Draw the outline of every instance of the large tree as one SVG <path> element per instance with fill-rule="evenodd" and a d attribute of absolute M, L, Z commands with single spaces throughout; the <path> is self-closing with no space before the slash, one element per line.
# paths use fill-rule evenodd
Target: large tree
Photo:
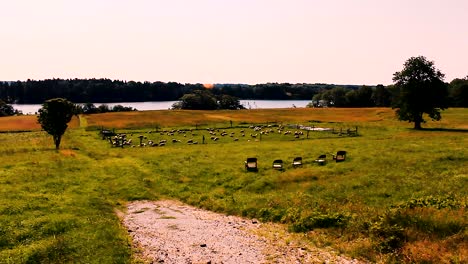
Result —
<path fill-rule="evenodd" d="M 213 110 L 218 108 L 217 101 L 214 95 L 208 90 L 195 90 L 191 93 L 187 93 L 180 98 L 180 102 L 177 103 L 172 106 L 175 109 L 180 109 L 203 110 Z"/>
<path fill-rule="evenodd" d="M 395 73 L 393 79 L 395 87 L 397 93 L 392 106 L 396 111 L 399 120 L 414 122 L 414 129 L 421 129 L 421 123 L 425 122 L 423 115 L 426 114 L 433 120 L 441 120 L 441 110 L 448 108 L 448 92 L 447 87 L 443 80 L 445 75 L 435 68 L 433 61 L 429 61 L 423 56 L 409 58 L 404 64 L 403 70 Z"/>
<path fill-rule="evenodd" d="M 56 149 L 59 149 L 61 138 L 68 126 L 67 124 L 69 123 L 75 112 L 75 105 L 69 101 L 65 99 L 61 98 L 55 98 L 46 101 L 43 103 L 42 108 L 39 109 L 38 121 L 41 125 L 44 130 L 49 134 L 53 136 L 53 139 Z"/>

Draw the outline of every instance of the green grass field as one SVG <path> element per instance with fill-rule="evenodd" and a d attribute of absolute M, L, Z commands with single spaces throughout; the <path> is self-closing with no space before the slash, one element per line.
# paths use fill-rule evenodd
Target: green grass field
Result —
<path fill-rule="evenodd" d="M 51 137 L 35 128 L 22 127 L 15 129 L 14 119 L 0 120 L 1 130 L 33 130 L 25 133 L 0 133 L 0 263 L 134 263 L 130 239 L 115 213 L 115 209 L 124 210 L 126 201 L 171 198 L 214 211 L 282 223 L 288 226 L 290 231 L 303 233 L 304 242 L 321 247 L 329 246 L 346 255 L 373 262 L 442 263 L 468 263 L 467 199 L 468 195 L 468 109 L 450 109 L 444 112 L 442 122 L 428 122 L 422 131 L 411 130 L 412 124 L 396 121 L 390 108 L 365 109 L 311 109 L 227 111 L 153 111 L 81 116 L 64 135 L 60 151 L 55 151 Z M 144 142 L 168 140 L 165 147 L 113 147 L 98 134 L 98 127 L 115 128 L 137 144 L 141 134 Z M 358 127 L 359 136 L 348 136 L 344 134 L 312 131 L 297 138 L 283 133 L 287 130 L 296 131 L 289 123 L 334 128 L 336 132 Z M 325 166 L 313 162 L 321 153 L 330 156 L 338 150 L 346 150 L 348 154 L 344 162 L 336 163 L 330 158 Z M 258 157 L 259 172 L 246 172 L 244 162 L 247 157 Z M 248 126 L 270 124 L 272 132 L 261 136 Z M 278 171 L 271 168 L 273 159 L 284 159 L 286 169 Z M 295 156 L 303 156 L 304 166 L 292 169 L 291 162 Z M 219 140 L 213 141 L 207 128 L 213 128 Z M 183 130 L 187 132 L 167 136 L 169 130 Z M 199 144 L 186 144 L 189 139 L 196 140 Z M 278 134 L 278 124 L 286 127 Z M 228 136 L 219 135 L 224 129 Z M 172 138 L 181 141 L 172 144 Z M 206 144 L 201 144 L 204 135 Z"/>

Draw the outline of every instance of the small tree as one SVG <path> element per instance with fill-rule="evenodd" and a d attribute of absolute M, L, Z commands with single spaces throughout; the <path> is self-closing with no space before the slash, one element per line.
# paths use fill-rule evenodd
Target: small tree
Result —
<path fill-rule="evenodd" d="M 434 62 L 428 60 L 423 56 L 409 58 L 405 63 L 403 70 L 394 74 L 393 80 L 395 84 L 396 97 L 394 99 L 392 107 L 397 109 L 396 114 L 400 120 L 414 122 L 414 129 L 421 129 L 421 123 L 425 122 L 422 114 L 427 113 L 432 120 L 440 120 L 441 116 L 440 111 L 448 108 L 448 93 L 446 84 L 443 82 L 444 74 L 434 67 Z"/>
<path fill-rule="evenodd" d="M 53 136 L 53 139 L 56 149 L 59 149 L 60 144 L 62 135 L 64 134 L 72 117 L 73 117 L 75 108 L 74 104 L 65 99 L 61 98 L 56 98 L 45 101 L 42 106 L 39 110 L 38 121 L 41 125 L 44 130 L 49 134 Z"/>
<path fill-rule="evenodd" d="M 244 109 L 244 106 L 242 105 L 237 97 L 232 96 L 224 94 L 220 96 L 219 97 L 219 102 L 218 100 L 219 109 L 226 109 L 233 110 Z"/>
<path fill-rule="evenodd" d="M 2 100 L 0 98 L 0 117 L 6 116 L 10 116 L 14 115 L 18 113 L 18 111 L 16 110 L 10 105 L 6 103 Z"/>

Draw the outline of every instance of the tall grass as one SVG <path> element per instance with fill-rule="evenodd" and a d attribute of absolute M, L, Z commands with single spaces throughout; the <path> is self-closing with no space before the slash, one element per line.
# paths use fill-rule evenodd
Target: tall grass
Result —
<path fill-rule="evenodd" d="M 90 127 L 125 128 L 127 135 L 137 142 L 140 134 L 152 140 L 177 139 L 182 143 L 169 143 L 163 147 L 115 148 L 100 137 L 97 130 L 71 129 L 66 132 L 61 151 L 55 151 L 51 140 L 44 132 L 0 133 L 0 263 L 56 263 L 73 262 L 96 263 L 132 263 L 131 242 L 114 211 L 132 200 L 170 198 L 215 211 L 283 223 L 293 232 L 304 232 L 304 240 L 319 246 L 331 246 L 345 254 L 375 262 L 391 262 L 462 263 L 467 261 L 467 170 L 468 164 L 465 109 L 450 110 L 444 123 L 427 123 L 433 130 L 413 131 L 410 124 L 397 122 L 388 109 L 349 109 L 320 109 L 320 111 L 270 111 L 165 111 L 143 112 L 130 118 L 124 115 L 95 115 L 82 117 Z M 314 132 L 299 138 L 272 133 L 259 139 L 250 137 L 254 131 L 244 126 L 275 121 L 285 124 L 306 122 L 324 127 L 359 128 L 359 136 L 353 137 L 325 132 Z M 156 123 L 161 127 L 167 127 L 164 115 L 181 118 L 170 125 L 189 129 L 202 124 L 235 133 L 239 142 L 228 136 L 212 141 L 206 129 L 169 136 L 154 132 Z M 347 150 L 347 160 L 338 164 L 331 160 L 322 167 L 312 162 L 319 154 L 335 154 L 337 150 Z M 246 172 L 243 161 L 251 155 L 259 159 L 259 172 Z M 285 171 L 271 169 L 273 159 L 284 159 Z M 304 166 L 294 169 L 290 164 L 295 156 L 304 157 Z M 199 145 L 189 145 L 184 142 L 192 136 L 199 141 Z M 143 123 L 132 126 L 130 122 L 142 117 Z M 243 128 L 230 128 L 230 120 Z M 240 137 L 241 129 L 245 130 L 246 137 Z M 206 144 L 201 144 L 202 136 L 206 137 Z"/>

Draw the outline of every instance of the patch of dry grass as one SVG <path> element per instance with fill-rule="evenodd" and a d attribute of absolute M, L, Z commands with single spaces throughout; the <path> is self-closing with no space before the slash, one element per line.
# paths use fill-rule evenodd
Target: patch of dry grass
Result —
<path fill-rule="evenodd" d="M 19 116 L 14 116 L 0 117 L 0 131 L 34 131 L 41 130 L 41 126 L 37 121 L 37 115 L 21 115 Z M 74 116 L 68 125 L 70 129 L 71 128 L 75 128 L 79 127 L 79 122 L 78 117 Z"/>
<path fill-rule="evenodd" d="M 307 122 L 311 121 L 326 122 L 371 122 L 380 121 L 388 119 L 394 119 L 393 109 L 387 108 L 297 108 L 295 109 L 264 109 L 229 111 L 231 110 L 207 111 L 175 110 L 142 111 L 118 113 L 110 113 L 86 115 L 88 126 L 95 127 L 118 128 L 136 128 L 161 126 L 168 127 L 189 125 L 193 126 L 214 123 L 228 123 L 231 121 L 235 123 L 253 123 L 280 122 Z"/>

